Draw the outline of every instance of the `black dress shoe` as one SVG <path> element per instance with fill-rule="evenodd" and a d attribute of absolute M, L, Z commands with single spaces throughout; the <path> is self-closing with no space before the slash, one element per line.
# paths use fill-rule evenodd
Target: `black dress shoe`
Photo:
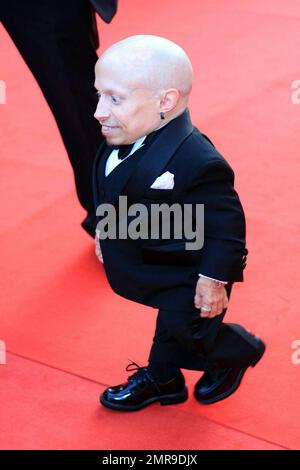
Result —
<path fill-rule="evenodd" d="M 95 232 L 97 224 L 97 219 L 95 215 L 91 214 L 88 213 L 86 217 L 82 222 L 81 225 L 88 234 L 93 238 L 95 237 Z"/>
<path fill-rule="evenodd" d="M 186 388 L 184 377 L 180 371 L 176 377 L 165 383 L 156 383 L 146 367 L 140 367 L 134 362 L 125 367 L 127 371 L 136 370 L 138 371 L 128 378 L 127 383 L 108 388 L 100 396 L 100 403 L 106 407 L 117 410 L 126 411 L 135 411 L 141 409 L 154 402 L 159 401 L 161 405 L 177 404 L 186 401 L 188 397 L 187 386 Z M 137 367 L 129 369 L 132 365 Z"/>
<path fill-rule="evenodd" d="M 195 386 L 194 393 L 195 398 L 202 404 L 210 404 L 215 403 L 226 398 L 235 392 L 239 386 L 246 371 L 249 366 L 253 367 L 259 362 L 265 351 L 265 345 L 258 337 L 254 337 L 257 343 L 257 349 L 250 364 L 243 367 L 223 368 L 219 368 L 214 372 L 205 372 Z"/>

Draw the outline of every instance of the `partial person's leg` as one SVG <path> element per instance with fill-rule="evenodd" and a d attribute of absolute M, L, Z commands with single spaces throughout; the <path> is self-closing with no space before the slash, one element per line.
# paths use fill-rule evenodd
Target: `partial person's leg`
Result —
<path fill-rule="evenodd" d="M 254 336 L 239 325 L 223 323 L 226 310 L 212 319 L 200 318 L 200 310 L 196 309 L 192 312 L 182 311 L 162 310 L 158 312 L 155 335 L 149 357 L 149 367 L 153 374 L 160 378 L 160 371 L 169 367 L 170 373 L 174 372 L 175 368 L 181 368 L 211 372 L 221 368 L 232 367 L 239 368 L 249 366 L 257 353 L 257 341 Z M 231 286 L 227 286 L 227 292 L 230 297 Z"/>
<path fill-rule="evenodd" d="M 42 91 L 56 120 L 74 172 L 77 193 L 81 204 L 89 214 L 94 215 L 94 208 L 92 192 L 92 171 L 93 161 L 97 150 L 102 140 L 98 122 L 93 117 L 97 102 L 94 86 L 94 66 L 97 59 L 97 55 L 91 37 L 91 15 L 89 3 L 84 0 L 67 0 L 63 2 L 56 0 L 41 1 L 37 0 L 24 1 L 20 0 L 2 0 L 0 10 L 1 20 L 39 84 Z"/>
<path fill-rule="evenodd" d="M 159 310 L 156 323 L 156 328 L 151 349 L 149 356 L 149 366 L 153 371 L 157 364 L 165 362 L 181 368 L 196 370 L 208 370 L 215 365 L 211 361 L 207 359 L 207 353 L 213 349 L 215 339 L 225 314 L 226 310 L 220 315 L 212 319 L 200 318 L 200 310 L 196 308 L 192 311 Z M 231 289 L 231 285 L 227 289 L 228 298 L 230 297 Z"/>
<path fill-rule="evenodd" d="M 149 368 L 155 377 L 161 380 L 163 378 L 159 371 L 164 367 L 172 373 L 177 369 L 183 368 L 195 370 L 206 370 L 207 362 L 202 352 L 195 349 L 192 339 L 193 317 L 193 312 L 183 311 L 166 310 L 160 309 L 157 316 L 155 333 L 149 356 Z"/>

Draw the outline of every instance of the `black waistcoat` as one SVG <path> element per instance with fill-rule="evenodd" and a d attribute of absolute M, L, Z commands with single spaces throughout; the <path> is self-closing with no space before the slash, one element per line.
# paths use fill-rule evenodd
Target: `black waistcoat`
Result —
<path fill-rule="evenodd" d="M 119 164 L 105 177 L 105 170 L 106 164 L 112 150 L 108 147 L 106 147 L 103 154 L 98 163 L 96 172 L 97 176 L 97 199 L 98 205 L 102 203 L 113 203 L 116 193 L 120 193 L 119 189 L 124 186 L 139 162 L 139 158 L 143 152 L 143 147 L 142 147 L 125 159 Z"/>

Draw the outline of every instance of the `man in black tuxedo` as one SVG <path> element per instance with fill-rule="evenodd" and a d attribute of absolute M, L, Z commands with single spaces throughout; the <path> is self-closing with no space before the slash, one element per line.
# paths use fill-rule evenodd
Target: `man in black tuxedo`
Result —
<path fill-rule="evenodd" d="M 246 258 L 244 213 L 238 196 L 234 189 L 234 175 L 233 170 L 208 139 L 192 125 L 187 107 L 192 84 L 192 66 L 185 52 L 177 45 L 163 38 L 152 36 L 133 36 L 110 47 L 97 62 L 95 86 L 98 91 L 99 100 L 95 114 L 106 140 L 99 150 L 94 165 L 94 197 L 99 219 L 96 232 L 96 254 L 103 263 L 109 282 L 114 291 L 125 298 L 159 309 L 155 333 L 147 367 L 130 364 L 126 370 L 136 370 L 126 383 L 108 388 L 100 397 L 101 404 L 112 409 L 134 411 L 158 401 L 163 405 L 184 402 L 187 398 L 187 388 L 180 368 L 206 371 L 195 386 L 194 396 L 202 404 L 214 403 L 227 397 L 237 389 L 247 368 L 256 364 L 265 352 L 264 343 L 239 325 L 223 322 L 233 282 L 242 282 Z M 126 197 L 127 207 L 142 203 L 148 215 L 157 203 L 169 208 L 176 204 L 178 208 L 192 207 L 193 222 L 197 229 L 197 206 L 204 203 L 204 243 L 202 248 L 187 249 L 188 234 L 179 232 L 175 214 L 161 229 L 171 229 L 167 238 L 160 229 L 158 237 L 124 237 L 121 233 L 125 226 L 128 231 L 136 213 L 130 211 L 121 217 L 121 199 Z M 106 214 L 112 207 L 116 212 L 116 223 L 111 231 Z M 148 218 L 149 226 L 154 223 L 152 215 Z"/>
<path fill-rule="evenodd" d="M 116 13 L 117 0 L 1 0 L 0 9 L 0 19 L 37 81 L 56 120 L 73 169 L 77 193 L 80 203 L 88 213 L 81 225 L 94 238 L 95 232 L 95 219 L 92 192 L 92 167 L 96 152 L 103 139 L 93 115 L 97 100 L 94 87 L 94 68 L 97 58 L 98 36 L 95 19 L 95 9 L 108 24 Z"/>

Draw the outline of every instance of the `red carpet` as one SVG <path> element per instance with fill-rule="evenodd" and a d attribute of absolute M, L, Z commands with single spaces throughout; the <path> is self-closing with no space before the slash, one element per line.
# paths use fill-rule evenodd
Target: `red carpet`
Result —
<path fill-rule="evenodd" d="M 126 377 L 124 370 L 128 357 L 142 364 L 146 361 L 154 330 L 156 311 L 121 298 L 112 292 L 94 255 L 92 241 L 83 232 L 79 225 L 84 215 L 76 200 L 70 167 L 54 121 L 39 89 L 4 29 L 0 26 L 0 77 L 7 85 L 7 105 L 0 105 L 1 152 L 0 191 L 0 284 L 0 339 L 5 341 L 9 352 L 7 365 L 0 365 L 1 382 L 1 448 L 54 448 L 243 449 L 299 448 L 299 379 L 300 367 L 291 363 L 291 343 L 300 337 L 300 322 L 297 305 L 299 286 L 299 225 L 295 216 L 299 213 L 299 125 L 300 107 L 291 103 L 291 82 L 300 78 L 298 65 L 300 2 L 275 0 L 265 5 L 257 1 L 243 0 L 189 2 L 189 9 L 170 0 L 149 6 L 149 2 L 122 0 L 117 18 L 109 25 L 99 24 L 102 48 L 130 34 L 147 33 L 162 35 L 181 44 L 189 54 L 195 67 L 195 83 L 190 106 L 194 122 L 210 137 L 235 169 L 237 187 L 247 215 L 249 259 L 245 284 L 235 287 L 227 319 L 243 324 L 266 340 L 268 349 L 264 360 L 246 375 L 242 387 L 229 399 L 211 406 L 200 406 L 191 398 L 185 404 L 169 407 L 154 406 L 134 415 L 113 413 L 98 406 L 98 394 L 106 385 L 118 383 Z M 116 440 L 116 432 L 122 420 L 131 431 Z M 199 373 L 185 372 L 191 393 Z M 165 434 L 164 429 L 172 419 L 172 430 Z"/>
<path fill-rule="evenodd" d="M 117 413 L 99 406 L 97 402 L 99 392 L 105 387 L 94 382 L 9 354 L 7 367 L 2 370 L 2 382 L 7 385 L 0 388 L 0 401 L 8 405 L 2 408 L 0 427 L 1 436 L 0 449 L 111 449 L 202 449 L 258 449 L 271 450 L 282 449 L 280 447 L 211 421 L 177 406 L 162 407 L 157 404 L 138 413 Z M 120 429 L 127 430 L 117 439 Z M 204 444 L 203 435 L 206 435 Z"/>

